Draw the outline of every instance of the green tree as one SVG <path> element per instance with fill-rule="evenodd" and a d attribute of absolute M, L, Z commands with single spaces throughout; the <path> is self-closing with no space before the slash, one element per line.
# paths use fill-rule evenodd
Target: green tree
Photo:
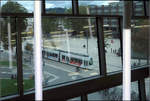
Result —
<path fill-rule="evenodd" d="M 5 17 L 7 18 L 3 18 L 2 31 L 1 30 L 2 34 L 2 40 L 4 44 L 4 48 L 7 49 L 8 47 L 8 29 L 7 25 L 9 21 L 10 22 L 11 28 L 11 34 L 12 40 L 15 40 L 15 36 L 13 34 L 19 31 L 21 32 L 25 30 L 27 26 L 27 19 L 25 18 L 15 18 L 17 19 L 13 18 L 11 18 Z M 26 8 L 25 8 L 21 5 L 18 3 L 13 1 L 12 3 L 12 1 L 8 1 L 7 3 L 3 5 L 1 9 L 2 13 L 27 13 L 27 12 Z M 15 46 L 15 42 L 11 44 L 13 45 L 11 46 Z"/>
<path fill-rule="evenodd" d="M 59 18 L 53 17 L 43 17 L 42 22 L 42 27 L 44 36 L 46 36 L 46 37 L 50 35 L 51 33 L 49 32 L 56 31 L 58 26 L 58 22 Z"/>
<path fill-rule="evenodd" d="M 88 19 L 82 18 L 68 18 L 64 20 L 64 26 L 68 29 L 70 29 L 76 31 L 76 33 L 79 33 L 81 31 L 85 31 L 85 29 L 83 27 L 88 25 Z M 79 6 L 80 15 L 81 14 L 82 14 L 86 12 L 86 6 Z M 71 9 L 67 9 L 66 12 L 70 13 L 72 9 L 70 8 Z"/>

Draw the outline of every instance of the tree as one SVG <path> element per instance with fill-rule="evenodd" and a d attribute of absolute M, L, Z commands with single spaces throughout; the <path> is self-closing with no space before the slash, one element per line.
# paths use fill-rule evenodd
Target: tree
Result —
<path fill-rule="evenodd" d="M 26 29 L 27 25 L 27 19 L 25 18 L 15 18 L 17 19 L 13 18 L 3 18 L 2 31 L 1 30 L 2 34 L 2 40 L 4 44 L 4 48 L 7 49 L 8 47 L 8 30 L 7 25 L 9 21 L 11 25 L 11 34 L 12 40 L 15 40 L 15 36 L 13 34 L 19 31 L 20 32 L 24 31 Z M 23 6 L 18 3 L 13 1 L 12 3 L 12 1 L 8 1 L 7 3 L 3 5 L 1 9 L 2 13 L 27 13 L 27 9 L 23 7 Z M 13 44 L 12 42 L 12 46 L 15 46 L 15 41 Z"/>
<path fill-rule="evenodd" d="M 76 33 L 80 33 L 78 32 L 83 31 L 85 30 L 83 27 L 88 25 L 88 19 L 82 18 L 68 18 L 64 20 L 64 26 L 68 29 L 70 29 L 76 31 Z M 81 14 L 85 13 L 86 11 L 86 6 L 80 6 L 79 9 Z M 70 13 L 72 9 L 70 8 L 71 9 L 67 9 L 66 12 Z"/>
<path fill-rule="evenodd" d="M 43 17 L 42 21 L 42 25 L 43 33 L 46 37 L 50 35 L 50 32 L 55 31 L 56 31 L 58 26 L 58 22 L 59 18 L 49 17 Z"/>

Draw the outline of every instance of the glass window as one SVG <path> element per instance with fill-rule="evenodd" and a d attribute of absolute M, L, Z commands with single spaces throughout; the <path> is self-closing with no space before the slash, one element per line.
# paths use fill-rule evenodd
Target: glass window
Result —
<path fill-rule="evenodd" d="M 149 87 L 150 82 L 150 78 L 146 78 L 145 80 L 145 84 L 146 96 L 146 100 L 149 101 L 150 99 L 150 85 Z"/>
<path fill-rule="evenodd" d="M 117 86 L 112 88 L 106 89 L 102 91 L 97 92 L 89 94 L 88 95 L 88 100 L 108 100 L 106 101 L 113 100 L 118 101 L 122 100 L 122 84 L 121 86 Z M 132 82 L 131 85 L 131 100 L 139 100 L 138 84 L 137 82 Z"/>
<path fill-rule="evenodd" d="M 132 20 L 132 25 L 131 23 L 132 28 L 131 31 L 132 29 L 131 40 L 131 63 L 132 67 L 135 67 L 149 64 L 148 58 L 149 54 L 148 56 L 149 49 L 148 51 L 149 47 L 149 28 L 150 26 L 148 22 L 149 22 L 149 21 L 145 19 L 146 20 L 142 19 L 135 19 L 137 20 Z"/>
<path fill-rule="evenodd" d="M 43 71 L 45 76 L 43 82 L 44 86 L 56 85 L 57 84 L 80 79 L 97 75 L 99 75 L 99 65 L 98 54 L 97 41 L 97 37 L 95 27 L 95 19 L 93 18 L 75 18 L 59 17 L 55 18 L 51 17 L 43 17 L 42 21 L 43 25 L 43 50 L 45 51 L 49 51 L 57 53 L 57 57 L 54 59 L 47 59 L 44 55 L 43 60 L 44 66 Z"/>
<path fill-rule="evenodd" d="M 133 12 L 135 16 L 144 16 L 144 1 L 133 1 L 133 5 L 134 11 Z"/>
<path fill-rule="evenodd" d="M 34 1 L 24 0 L 25 1 L 21 0 L 20 1 L 18 0 L 2 0 L 1 3 L 1 9 L 2 7 L 1 11 L 4 13 L 33 13 L 34 9 Z"/>
<path fill-rule="evenodd" d="M 112 1 L 93 1 L 83 0 L 79 0 L 79 10 L 80 14 L 87 14 L 102 15 L 118 15 L 122 14 L 123 9 L 122 8 L 123 4 L 124 3 L 118 0 Z M 121 14 L 120 12 L 119 10 L 121 10 Z"/>
<path fill-rule="evenodd" d="M 104 33 L 104 40 L 105 50 L 106 60 L 107 72 L 112 72 L 120 70 L 122 70 L 121 52 L 120 37 L 119 25 L 117 24 L 119 24 L 118 19 L 112 18 L 104 18 L 104 23 L 103 27 Z"/>
<path fill-rule="evenodd" d="M 150 12 L 149 14 L 150 10 L 150 5 L 149 7 L 150 3 L 149 1 L 145 1 L 146 3 L 146 11 L 148 16 L 150 16 Z"/>
<path fill-rule="evenodd" d="M 72 0 L 65 0 L 63 1 L 59 0 L 61 1 L 57 0 L 46 0 L 46 13 L 59 14 L 71 14 L 72 12 Z"/>
<path fill-rule="evenodd" d="M 15 27 L 15 19 L 13 18 L 8 17 L 4 18 L 0 18 L 0 24 L 1 22 L 0 27 L 0 97 L 6 96 L 14 94 L 17 94 L 18 92 L 17 75 L 17 65 L 16 48 L 16 31 L 14 25 Z"/>
<path fill-rule="evenodd" d="M 17 22 L 18 21 L 20 20 L 22 21 L 21 23 L 25 23 L 27 24 L 23 24 L 25 25 L 21 27 L 20 23 L 18 25 L 21 30 L 22 40 L 22 57 L 23 73 L 23 77 L 24 87 L 24 91 L 32 90 L 34 87 L 34 66 L 33 59 L 34 61 L 33 56 L 33 33 L 34 35 L 33 30 L 33 18 L 18 18 Z M 47 55 L 46 53 L 45 55 Z"/>

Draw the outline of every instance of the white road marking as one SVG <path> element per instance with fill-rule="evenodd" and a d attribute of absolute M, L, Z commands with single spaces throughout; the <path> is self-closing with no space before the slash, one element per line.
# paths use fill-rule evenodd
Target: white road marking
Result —
<path fill-rule="evenodd" d="M 48 83 L 52 82 L 59 78 L 59 77 L 53 74 L 46 71 L 44 71 L 44 73 L 49 75 L 53 77 L 54 77 L 54 79 L 48 80 Z"/>
<path fill-rule="evenodd" d="M 69 76 L 79 75 L 81 75 L 77 72 L 72 72 L 67 75 Z"/>

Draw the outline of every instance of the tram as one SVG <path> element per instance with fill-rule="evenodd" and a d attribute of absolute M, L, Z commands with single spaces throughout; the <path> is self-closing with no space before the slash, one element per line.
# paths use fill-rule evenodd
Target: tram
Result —
<path fill-rule="evenodd" d="M 58 50 L 54 49 L 56 50 L 52 49 L 54 50 L 50 49 L 43 49 L 42 52 L 43 58 L 44 58 L 56 61 L 67 64 L 78 67 L 84 68 L 88 68 L 93 65 L 93 61 L 92 57 L 91 57 L 87 55 L 77 53 L 64 51 L 62 50 Z"/>

